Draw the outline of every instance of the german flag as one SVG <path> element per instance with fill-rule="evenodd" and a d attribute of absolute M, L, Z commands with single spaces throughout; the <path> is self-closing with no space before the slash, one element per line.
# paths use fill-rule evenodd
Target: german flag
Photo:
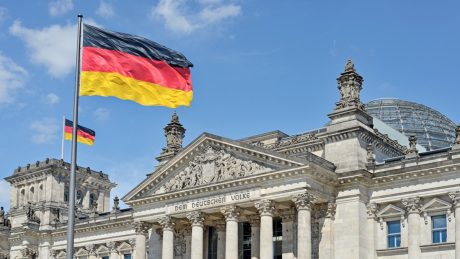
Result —
<path fill-rule="evenodd" d="M 128 34 L 109 31 L 89 25 L 83 24 L 83 41 L 80 95 L 93 96 L 111 96 L 136 102 L 142 105 L 152 106 L 156 105 L 174 108 L 182 105 L 189 106 L 193 96 L 190 69 L 193 65 L 184 55 L 145 38 Z"/>
<path fill-rule="evenodd" d="M 77 141 L 84 144 L 90 145 L 90 146 L 94 144 L 95 136 L 95 132 L 92 130 L 88 128 L 78 125 L 77 128 Z M 67 119 L 65 119 L 64 138 L 71 141 L 72 139 L 73 122 Z"/>

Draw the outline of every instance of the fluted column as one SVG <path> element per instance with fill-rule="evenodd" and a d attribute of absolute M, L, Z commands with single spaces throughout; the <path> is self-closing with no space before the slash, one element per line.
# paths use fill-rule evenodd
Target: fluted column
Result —
<path fill-rule="evenodd" d="M 191 212 L 186 214 L 186 217 L 190 220 L 192 227 L 191 253 L 191 259 L 203 259 L 203 228 L 204 214 L 200 212 L 196 211 L 195 212 Z"/>
<path fill-rule="evenodd" d="M 408 259 L 417 259 L 421 258 L 420 241 L 420 198 L 415 196 L 414 198 L 402 199 L 402 203 L 406 208 L 408 216 Z"/>
<path fill-rule="evenodd" d="M 93 244 L 89 244 L 91 245 L 86 245 L 85 248 L 87 250 L 88 254 L 88 259 L 97 259 L 95 248 L 95 245 Z"/>
<path fill-rule="evenodd" d="M 159 223 L 162 225 L 163 229 L 163 235 L 162 254 L 162 259 L 174 259 L 174 233 L 173 231 L 174 223 L 171 217 L 169 216 L 164 216 L 166 217 L 161 218 Z"/>
<path fill-rule="evenodd" d="M 260 216 L 258 215 L 249 215 L 251 216 L 247 216 L 249 220 L 250 226 L 251 224 L 251 259 L 259 259 L 260 257 Z"/>
<path fill-rule="evenodd" d="M 273 222 L 274 202 L 271 200 L 265 199 L 255 203 L 255 207 L 258 209 L 260 216 L 260 257 L 262 259 L 269 258 L 273 258 L 274 253 L 273 248 Z"/>
<path fill-rule="evenodd" d="M 110 241 L 105 245 L 108 247 L 110 254 L 109 258 L 112 259 L 119 259 L 119 256 L 117 248 L 118 244 L 116 243 L 118 242 Z"/>
<path fill-rule="evenodd" d="M 455 259 L 460 259 L 460 191 L 455 191 L 457 192 L 453 192 L 449 193 L 449 196 L 452 200 L 454 205 L 455 211 L 454 210 L 455 216 Z"/>
<path fill-rule="evenodd" d="M 307 192 L 302 194 L 298 195 L 294 198 L 294 202 L 296 206 L 297 212 L 297 259 L 312 259 L 312 250 L 311 227 L 311 206 L 314 200 L 314 196 Z"/>
<path fill-rule="evenodd" d="M 225 259 L 225 249 L 226 237 L 226 233 L 225 229 L 226 225 L 224 222 L 219 222 L 214 225 L 216 225 L 217 237 L 217 259 Z"/>
<path fill-rule="evenodd" d="M 150 228 L 150 224 L 149 224 L 145 222 L 135 222 L 133 223 L 133 227 L 135 230 L 136 235 L 135 244 L 135 258 L 138 259 L 146 259 L 146 242 L 148 231 Z"/>
<path fill-rule="evenodd" d="M 294 257 L 294 235 L 293 237 L 294 229 L 294 224 L 295 212 L 294 208 L 289 208 L 291 209 L 286 209 L 281 211 L 280 214 L 282 221 L 282 259 L 293 259 Z"/>
<path fill-rule="evenodd" d="M 226 238 L 225 259 L 238 259 L 238 219 L 239 213 L 238 208 L 234 205 L 233 205 L 222 208 L 221 212 L 225 216 L 226 222 Z"/>

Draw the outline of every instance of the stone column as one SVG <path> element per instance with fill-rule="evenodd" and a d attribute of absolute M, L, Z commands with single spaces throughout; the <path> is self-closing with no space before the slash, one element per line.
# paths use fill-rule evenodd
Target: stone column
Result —
<path fill-rule="evenodd" d="M 195 212 L 191 212 L 186 214 L 186 217 L 190 220 L 192 227 L 191 253 L 191 259 L 203 259 L 203 228 L 204 214 L 200 212 L 196 211 Z"/>
<path fill-rule="evenodd" d="M 150 228 L 149 224 L 145 222 L 134 222 L 133 225 L 134 228 L 136 233 L 135 246 L 135 258 L 138 259 L 146 259 L 146 241 L 148 232 Z"/>
<path fill-rule="evenodd" d="M 255 203 L 255 207 L 258 209 L 260 216 L 260 258 L 262 259 L 269 258 L 273 258 L 274 253 L 273 248 L 273 222 L 274 202 L 271 200 L 265 199 Z"/>
<path fill-rule="evenodd" d="M 294 226 L 295 212 L 294 208 L 289 208 L 291 209 L 286 209 L 281 211 L 280 214 L 282 221 L 282 259 L 293 259 L 294 257 Z"/>
<path fill-rule="evenodd" d="M 173 231 L 174 223 L 171 217 L 170 216 L 166 216 L 161 219 L 159 223 L 162 225 L 163 229 L 163 236 L 162 255 L 162 259 L 174 259 L 174 233 Z"/>
<path fill-rule="evenodd" d="M 313 203 L 314 197 L 310 193 L 306 192 L 305 193 L 298 195 L 294 198 L 294 202 L 296 206 L 297 212 L 297 259 L 312 259 L 312 254 L 311 223 L 311 204 Z"/>
<path fill-rule="evenodd" d="M 249 215 L 247 217 L 251 226 L 251 259 L 259 259 L 260 257 L 260 216 L 258 215 Z"/>
<path fill-rule="evenodd" d="M 107 248 L 108 247 L 110 255 L 109 256 L 110 259 L 119 259 L 119 257 L 117 247 L 118 246 L 117 242 L 111 241 L 107 243 L 106 244 Z"/>
<path fill-rule="evenodd" d="M 89 244 L 91 245 L 86 245 L 85 248 L 87 250 L 88 254 L 88 259 L 97 259 L 95 248 L 95 245 L 93 244 Z"/>
<path fill-rule="evenodd" d="M 226 243 L 225 250 L 225 259 L 238 259 L 238 219 L 239 213 L 238 208 L 234 205 L 223 207 L 221 211 L 225 217 L 226 221 L 226 236 L 225 245 Z"/>
<path fill-rule="evenodd" d="M 162 241 L 162 230 L 157 228 L 158 229 L 152 229 L 150 234 L 149 243 L 149 259 L 161 259 Z"/>
<path fill-rule="evenodd" d="M 455 221 L 455 259 L 460 259 L 460 191 L 455 191 L 457 192 L 453 192 L 449 193 L 449 196 L 452 200 L 454 205 L 455 211 L 454 209 Z"/>
<path fill-rule="evenodd" d="M 420 241 L 420 198 L 415 196 L 414 198 L 402 199 L 402 203 L 406 208 L 408 216 L 408 259 L 417 259 L 421 258 Z"/>
<path fill-rule="evenodd" d="M 217 240 L 217 259 L 225 259 L 225 250 L 226 238 L 225 223 L 219 222 L 217 224 L 216 222 Z"/>

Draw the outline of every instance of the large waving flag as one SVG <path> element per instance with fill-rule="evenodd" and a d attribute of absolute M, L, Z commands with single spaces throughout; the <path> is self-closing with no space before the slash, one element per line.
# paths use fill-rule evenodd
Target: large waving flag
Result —
<path fill-rule="evenodd" d="M 80 125 L 77 125 L 77 141 L 84 144 L 90 145 L 90 146 L 94 144 L 95 138 L 95 132 L 92 130 L 88 128 L 84 127 Z M 72 135 L 73 123 L 71 120 L 65 119 L 64 132 L 64 139 L 72 141 Z"/>
<path fill-rule="evenodd" d="M 145 38 L 137 36 L 105 30 L 84 23 L 83 28 L 83 41 L 80 95 L 88 95 L 111 96 L 136 102 L 142 105 L 155 105 L 173 108 L 183 105 L 189 106 L 193 96 L 190 69 L 193 65 L 184 55 Z"/>

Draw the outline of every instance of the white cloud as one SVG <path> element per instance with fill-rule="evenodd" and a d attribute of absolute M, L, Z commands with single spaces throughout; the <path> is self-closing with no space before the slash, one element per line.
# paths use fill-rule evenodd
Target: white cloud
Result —
<path fill-rule="evenodd" d="M 0 5 L 0 23 L 1 23 L 5 20 L 7 19 L 8 15 L 8 9 L 4 7 L 1 7 Z"/>
<path fill-rule="evenodd" d="M 189 34 L 198 29 L 204 28 L 210 25 L 214 25 L 218 24 L 224 20 L 230 18 L 235 17 L 241 14 L 241 6 L 233 4 L 224 4 L 219 0 L 197 0 L 201 6 L 196 10 L 191 10 L 190 1 L 184 0 L 160 0 L 157 5 L 152 8 L 151 15 L 154 18 L 162 20 L 165 22 L 165 27 L 170 30 L 176 33 Z"/>
<path fill-rule="evenodd" d="M 53 93 L 51 93 L 47 94 L 44 98 L 44 100 L 47 104 L 52 105 L 53 105 L 59 102 L 60 100 L 59 96 Z"/>
<path fill-rule="evenodd" d="M 115 15 L 114 14 L 113 6 L 110 4 L 104 1 L 101 1 L 99 6 L 97 10 L 96 9 L 96 14 L 102 17 L 108 19 L 106 18 L 110 18 Z"/>
<path fill-rule="evenodd" d="M 29 73 L 22 67 L 16 64 L 14 61 L 0 53 L 0 104 L 11 103 L 15 101 L 13 96 L 16 91 L 23 87 L 26 79 Z"/>
<path fill-rule="evenodd" d="M 8 211 L 10 206 L 10 187 L 9 183 L 2 179 L 0 181 L 0 206 L 3 207 L 4 207 L 5 211 Z"/>
<path fill-rule="evenodd" d="M 60 78 L 64 77 L 70 73 L 74 68 L 76 45 L 77 28 L 76 25 L 67 25 L 63 26 L 59 25 L 53 25 L 40 29 L 32 29 L 22 26 L 21 21 L 15 21 L 9 29 L 11 34 L 20 38 L 24 41 L 29 51 L 32 62 L 45 66 L 50 74 L 55 77 Z"/>
<path fill-rule="evenodd" d="M 52 16 L 56 16 L 64 14 L 73 9 L 73 4 L 72 0 L 56 0 L 54 1 L 49 3 L 49 14 Z"/>
<path fill-rule="evenodd" d="M 37 144 L 46 144 L 58 138 L 59 128 L 60 130 L 60 125 L 57 121 L 57 120 L 49 118 L 46 118 L 41 120 L 32 122 L 30 126 L 30 128 L 33 132 L 32 133 L 32 141 Z"/>
<path fill-rule="evenodd" d="M 108 109 L 104 108 L 97 108 L 93 113 L 94 117 L 95 115 L 96 120 L 100 121 L 104 121 L 109 119 L 110 117 L 110 111 Z"/>
<path fill-rule="evenodd" d="M 238 16 L 241 12 L 241 6 L 231 4 L 229 5 L 222 6 L 216 7 L 207 7 L 201 11 L 199 15 L 202 20 L 207 23 L 214 23 L 232 17 Z"/>

